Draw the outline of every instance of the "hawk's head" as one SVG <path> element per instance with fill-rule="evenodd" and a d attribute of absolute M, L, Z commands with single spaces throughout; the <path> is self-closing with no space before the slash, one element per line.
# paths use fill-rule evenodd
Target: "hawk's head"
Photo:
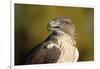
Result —
<path fill-rule="evenodd" d="M 75 34 L 75 27 L 72 23 L 70 19 L 66 17 L 58 17 L 54 19 L 48 24 L 48 30 L 51 31 L 55 32 L 53 31 L 58 32 L 63 32 L 67 33 L 71 35 Z"/>

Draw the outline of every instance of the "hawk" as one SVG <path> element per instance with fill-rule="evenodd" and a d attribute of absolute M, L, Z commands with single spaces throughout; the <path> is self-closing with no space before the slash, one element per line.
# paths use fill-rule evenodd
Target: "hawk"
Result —
<path fill-rule="evenodd" d="M 71 20 L 67 17 L 58 17 L 54 19 L 48 24 L 47 28 L 50 32 L 51 30 L 51 33 L 46 40 L 45 40 L 40 44 L 38 45 L 30 51 L 27 55 L 25 59 L 25 64 L 38 64 L 53 63 L 62 63 L 73 62 L 77 62 L 79 55 L 79 53 L 76 47 L 76 40 L 75 27 Z"/>

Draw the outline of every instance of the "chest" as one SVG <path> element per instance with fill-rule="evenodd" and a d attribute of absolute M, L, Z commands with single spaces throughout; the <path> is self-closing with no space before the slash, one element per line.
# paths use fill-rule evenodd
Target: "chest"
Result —
<path fill-rule="evenodd" d="M 61 35 L 63 36 L 59 35 L 61 36 L 57 37 L 58 41 L 58 45 L 60 50 L 61 50 L 61 55 L 59 60 L 57 61 L 60 62 L 72 62 L 73 58 L 73 56 L 75 48 L 73 45 L 73 43 L 72 38 L 68 35 Z"/>

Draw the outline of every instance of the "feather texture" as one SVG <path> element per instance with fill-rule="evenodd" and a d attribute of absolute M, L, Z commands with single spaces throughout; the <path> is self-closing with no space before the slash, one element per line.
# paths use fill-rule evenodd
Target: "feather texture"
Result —
<path fill-rule="evenodd" d="M 36 64 L 51 63 L 59 63 L 72 62 L 76 62 L 78 59 L 79 55 L 78 51 L 76 47 L 75 31 L 75 26 L 73 25 L 69 19 L 65 18 L 55 18 L 57 19 L 52 20 L 50 24 L 48 26 L 48 30 L 52 31 L 52 34 L 45 40 L 40 44 L 38 45 L 29 52 L 25 59 L 25 64 Z"/>

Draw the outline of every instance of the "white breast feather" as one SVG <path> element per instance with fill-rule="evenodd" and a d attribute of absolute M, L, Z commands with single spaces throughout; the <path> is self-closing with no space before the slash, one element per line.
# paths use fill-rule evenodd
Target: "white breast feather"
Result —
<path fill-rule="evenodd" d="M 74 46 L 73 45 L 72 38 L 68 35 L 63 34 L 65 35 L 61 36 L 61 38 L 58 37 L 58 45 L 62 53 L 59 60 L 58 59 L 58 63 L 61 63 L 64 62 L 62 63 L 67 62 L 74 62 L 78 60 L 78 56 L 79 56 L 77 48 Z"/>

